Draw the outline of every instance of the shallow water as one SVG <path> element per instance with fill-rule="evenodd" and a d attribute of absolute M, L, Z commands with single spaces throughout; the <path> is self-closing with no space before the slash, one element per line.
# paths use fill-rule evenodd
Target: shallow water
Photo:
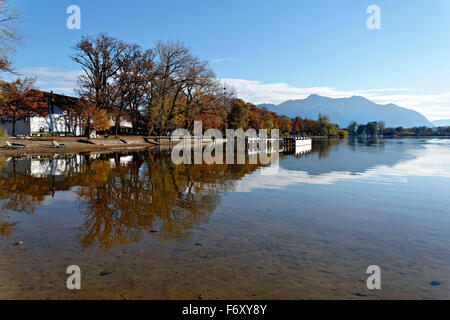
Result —
<path fill-rule="evenodd" d="M 335 140 L 314 141 L 312 150 L 296 155 L 282 155 L 276 175 L 266 175 L 268 168 L 260 165 L 174 165 L 168 152 L 148 152 L 44 157 L 0 158 L 0 299 L 196 299 L 201 295 L 203 299 L 307 299 L 314 298 L 337 299 L 450 299 L 450 140 L 416 139 L 408 140 L 339 141 Z M 77 264 L 82 270 L 82 290 L 67 290 L 66 267 Z M 370 264 L 381 267 L 381 290 L 367 290 L 365 270 Z M 22 246 L 13 245 L 22 240 Z"/>

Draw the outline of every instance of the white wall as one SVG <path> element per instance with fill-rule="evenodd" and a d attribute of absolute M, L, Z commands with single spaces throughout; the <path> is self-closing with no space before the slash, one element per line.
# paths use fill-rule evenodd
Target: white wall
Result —
<path fill-rule="evenodd" d="M 50 114 L 46 117 L 34 117 L 30 119 L 31 132 L 50 131 L 62 132 L 66 132 L 66 124 L 64 115 L 58 114 Z"/>
<path fill-rule="evenodd" d="M 26 120 L 28 121 L 22 120 L 16 121 L 16 135 L 25 135 L 29 136 L 32 133 L 43 131 L 44 132 L 70 132 L 77 136 L 80 136 L 84 134 L 84 130 L 77 125 L 73 123 L 69 123 L 69 127 L 68 129 L 65 117 L 66 116 L 65 111 L 61 108 L 56 105 L 52 108 L 49 108 L 49 112 L 53 112 L 55 113 L 50 113 L 45 117 L 32 117 Z M 9 117 L 4 117 L 0 117 L 0 126 L 7 130 L 8 133 L 11 137 L 12 133 L 12 123 Z"/>
<path fill-rule="evenodd" d="M 83 158 L 79 155 L 78 155 L 73 158 L 69 159 L 41 160 L 33 159 L 30 163 L 30 168 L 29 173 L 34 177 L 60 176 L 66 175 L 70 172 L 79 172 L 80 167 L 83 162 Z"/>
<path fill-rule="evenodd" d="M 31 128 L 31 132 L 38 132 L 42 131 L 47 132 L 51 131 L 54 132 L 70 132 L 77 136 L 80 136 L 84 134 L 84 130 L 80 127 L 70 122 L 66 122 L 66 115 L 62 114 L 50 114 L 46 117 L 34 117 L 30 119 Z"/>
<path fill-rule="evenodd" d="M 70 132 L 77 136 L 83 136 L 84 130 L 78 126 L 69 123 L 69 128 L 67 128 L 65 117 L 65 115 L 61 114 L 50 114 L 46 117 L 32 117 L 27 120 L 29 121 L 22 120 L 16 121 L 16 135 L 31 135 L 31 133 L 40 132 L 40 131 L 47 132 L 51 131 L 58 132 Z M 12 137 L 12 122 L 6 117 L 2 117 L 0 121 L 0 126 L 7 130 L 8 134 Z"/>

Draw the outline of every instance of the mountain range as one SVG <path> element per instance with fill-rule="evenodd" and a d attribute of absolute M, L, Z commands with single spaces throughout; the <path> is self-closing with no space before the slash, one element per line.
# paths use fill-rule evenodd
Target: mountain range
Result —
<path fill-rule="evenodd" d="M 435 125 L 424 116 L 418 112 L 391 104 L 383 105 L 375 103 L 363 97 L 357 96 L 353 96 L 349 98 L 330 98 L 313 94 L 305 99 L 295 100 L 288 100 L 278 105 L 272 104 L 262 104 L 258 107 L 265 107 L 269 110 L 290 117 L 294 117 L 299 116 L 303 118 L 317 119 L 320 112 L 329 116 L 331 122 L 339 124 L 340 127 L 347 127 L 351 121 L 355 121 L 360 124 L 365 124 L 371 121 L 384 121 L 387 127 L 403 127 L 408 128 L 421 126 L 434 127 Z"/>
<path fill-rule="evenodd" d="M 450 119 L 445 119 L 441 120 L 437 120 L 432 122 L 435 127 L 437 127 L 442 126 L 442 127 L 446 126 L 450 126 Z"/>

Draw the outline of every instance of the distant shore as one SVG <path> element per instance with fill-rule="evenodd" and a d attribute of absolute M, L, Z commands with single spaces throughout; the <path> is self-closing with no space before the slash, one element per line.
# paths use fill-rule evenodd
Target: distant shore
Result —
<path fill-rule="evenodd" d="M 411 134 L 403 134 L 397 135 L 391 135 L 371 136 L 370 136 L 349 135 L 348 138 L 352 138 L 373 139 L 379 138 L 386 139 L 391 139 L 412 138 L 450 138 L 450 134 L 431 134 L 427 135 Z"/>

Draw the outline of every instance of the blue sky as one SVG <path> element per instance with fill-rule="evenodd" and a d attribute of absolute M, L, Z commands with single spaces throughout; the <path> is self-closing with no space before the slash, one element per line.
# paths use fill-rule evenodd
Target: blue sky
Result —
<path fill-rule="evenodd" d="M 73 88 L 78 68 L 69 58 L 71 48 L 82 35 L 104 32 L 147 48 L 153 47 L 158 40 L 181 40 L 203 59 L 208 60 L 216 75 L 235 88 L 238 96 L 255 103 L 269 102 L 276 103 L 289 99 L 304 98 L 312 92 L 333 97 L 361 95 L 380 103 L 395 103 L 421 112 L 431 120 L 450 118 L 450 0 L 414 0 L 404 1 L 370 0 L 264 1 L 244 0 L 238 1 L 192 0 L 188 1 L 118 0 L 36 0 L 16 0 L 24 16 L 19 28 L 26 37 L 14 57 L 15 67 L 25 75 L 38 77 L 40 88 L 69 93 Z M 81 30 L 66 29 L 66 8 L 73 3 L 81 8 Z M 381 30 L 369 30 L 366 25 L 368 5 L 378 5 L 381 10 Z"/>

